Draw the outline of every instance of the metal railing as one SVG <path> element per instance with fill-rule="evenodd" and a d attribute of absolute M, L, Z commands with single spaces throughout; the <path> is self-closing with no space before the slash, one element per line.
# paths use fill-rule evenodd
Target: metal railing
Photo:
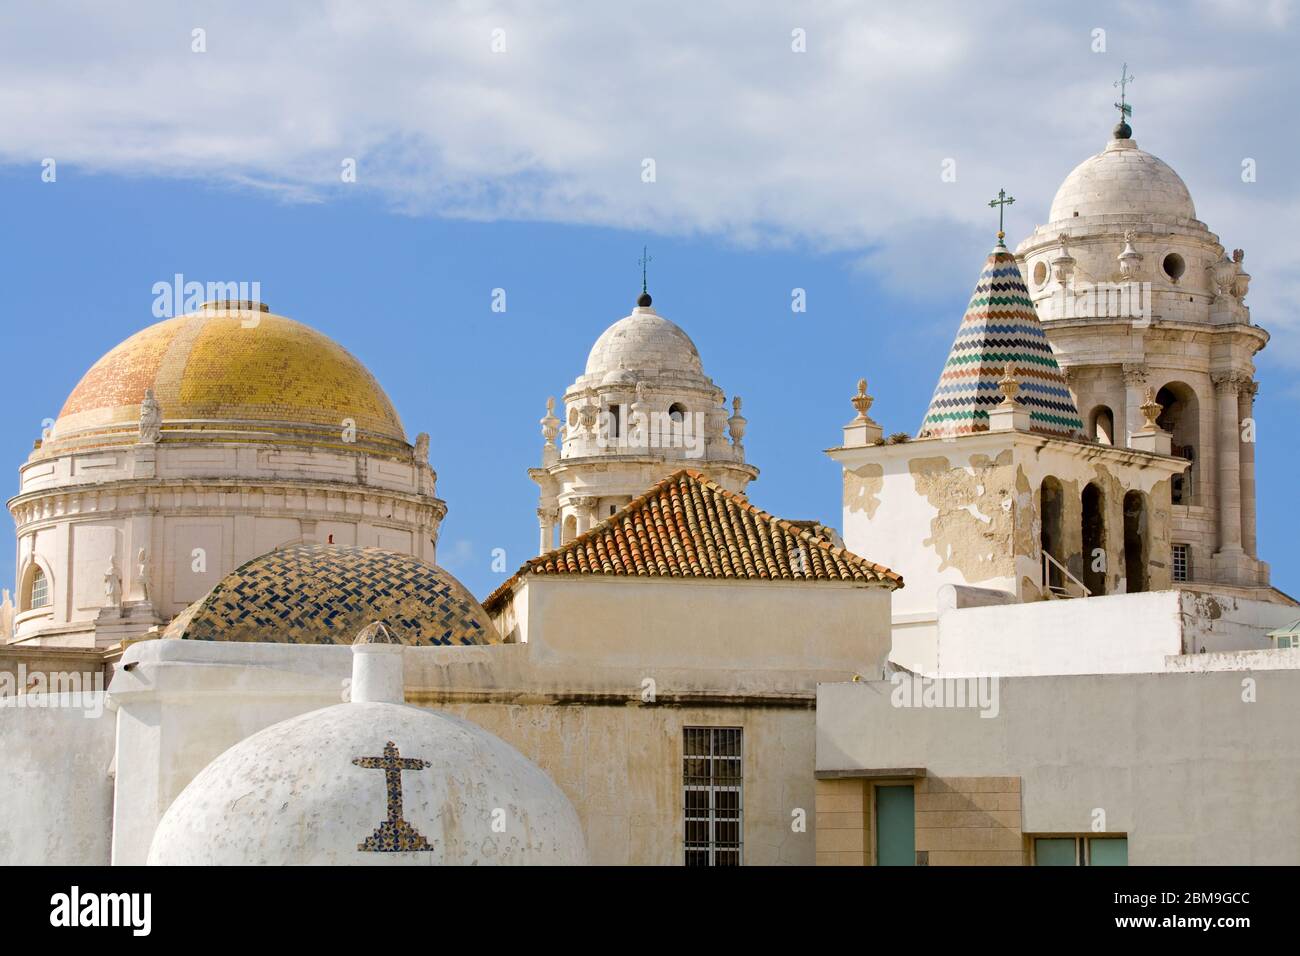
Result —
<path fill-rule="evenodd" d="M 1091 591 L 1084 583 L 1074 576 L 1058 561 L 1048 551 L 1042 550 L 1042 576 L 1043 586 L 1053 594 L 1060 598 L 1085 597 L 1091 596 Z M 1052 567 L 1056 569 L 1065 581 L 1073 584 L 1080 593 L 1076 594 L 1071 593 L 1067 584 L 1057 584 L 1053 583 L 1051 572 Z"/>

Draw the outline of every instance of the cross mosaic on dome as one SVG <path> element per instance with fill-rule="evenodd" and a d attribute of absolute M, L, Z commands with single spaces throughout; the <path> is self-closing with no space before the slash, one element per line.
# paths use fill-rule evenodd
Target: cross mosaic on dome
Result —
<path fill-rule="evenodd" d="M 425 837 L 403 819 L 403 803 L 401 777 L 402 772 L 426 769 L 431 766 L 430 762 L 415 758 L 402 758 L 394 741 L 387 741 L 382 757 L 355 757 L 352 763 L 358 767 L 383 770 L 385 774 L 387 801 L 387 817 L 371 835 L 358 845 L 359 851 L 382 852 L 433 851 L 432 847 Z"/>

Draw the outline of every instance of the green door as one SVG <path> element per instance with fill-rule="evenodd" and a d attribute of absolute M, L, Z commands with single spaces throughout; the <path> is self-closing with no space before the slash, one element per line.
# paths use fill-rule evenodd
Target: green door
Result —
<path fill-rule="evenodd" d="M 915 836 L 914 788 L 910 785 L 876 786 L 876 832 L 877 864 L 883 866 L 914 866 L 916 861 Z"/>

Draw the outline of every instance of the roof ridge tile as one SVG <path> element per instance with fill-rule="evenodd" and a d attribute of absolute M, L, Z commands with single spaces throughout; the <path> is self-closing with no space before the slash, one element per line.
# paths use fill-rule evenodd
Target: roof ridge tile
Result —
<path fill-rule="evenodd" d="M 855 581 L 897 588 L 904 584 L 900 575 L 839 546 L 814 531 L 775 516 L 753 505 L 744 494 L 726 489 L 699 470 L 684 468 L 661 479 L 618 511 L 571 540 L 539 557 L 531 558 L 483 602 L 488 611 L 501 604 L 525 575 L 608 575 L 628 577 L 694 577 L 778 581 Z M 796 549 L 804 553 L 796 562 Z"/>

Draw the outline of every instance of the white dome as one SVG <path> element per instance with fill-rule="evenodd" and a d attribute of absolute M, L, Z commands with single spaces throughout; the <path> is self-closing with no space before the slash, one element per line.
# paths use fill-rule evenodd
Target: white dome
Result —
<path fill-rule="evenodd" d="M 570 802 L 542 770 L 499 738 L 470 722 L 444 713 L 398 703 L 353 701 L 295 717 L 258 732 L 226 751 L 198 774 L 170 806 L 155 833 L 149 857 L 151 865 L 440 865 L 444 864 L 575 865 L 587 862 L 580 822 Z"/>
<path fill-rule="evenodd" d="M 631 314 L 608 327 L 597 340 L 590 352 L 586 367 L 586 375 L 602 377 L 621 368 L 637 372 L 678 371 L 699 375 L 703 374 L 701 359 L 694 344 L 686 333 L 674 323 L 660 316 L 649 306 L 638 306 Z"/>
<path fill-rule="evenodd" d="M 1197 219 L 1194 205 L 1186 185 L 1173 169 L 1157 157 L 1138 148 L 1132 139 L 1112 139 L 1102 152 L 1083 161 L 1067 177 L 1058 190 L 1051 206 L 1049 222 L 1054 223 L 1079 217 L 1102 216 L 1123 216 L 1172 223 Z"/>

